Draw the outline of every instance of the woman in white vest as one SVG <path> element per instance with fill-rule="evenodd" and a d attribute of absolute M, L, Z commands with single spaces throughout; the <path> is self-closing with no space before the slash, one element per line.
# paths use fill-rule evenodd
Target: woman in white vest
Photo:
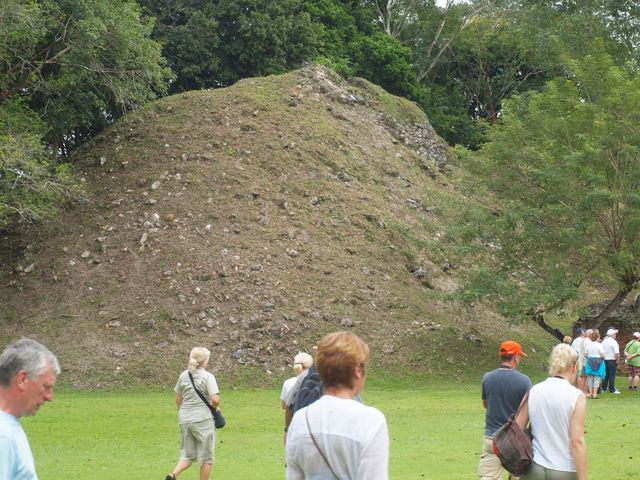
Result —
<path fill-rule="evenodd" d="M 528 399 L 521 409 L 517 422 L 523 428 L 530 420 L 533 438 L 533 462 L 531 468 L 520 478 L 530 480 L 587 480 L 587 451 L 584 435 L 584 424 L 586 413 L 586 398 L 583 392 L 572 385 L 575 381 L 578 367 L 578 353 L 566 344 L 559 344 L 553 349 L 550 359 L 549 378 L 533 387 L 529 393 Z"/>

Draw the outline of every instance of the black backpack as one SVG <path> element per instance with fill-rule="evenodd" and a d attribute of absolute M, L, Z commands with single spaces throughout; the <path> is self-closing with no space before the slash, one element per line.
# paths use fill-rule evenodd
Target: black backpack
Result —
<path fill-rule="evenodd" d="M 293 413 L 309 405 L 319 399 L 323 394 L 323 388 L 319 373 L 316 367 L 312 366 L 309 370 L 302 382 L 291 407 Z"/>

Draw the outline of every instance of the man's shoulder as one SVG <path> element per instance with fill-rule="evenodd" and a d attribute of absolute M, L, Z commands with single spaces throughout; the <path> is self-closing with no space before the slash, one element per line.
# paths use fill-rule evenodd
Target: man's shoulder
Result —
<path fill-rule="evenodd" d="M 490 377 L 495 377 L 499 376 L 510 377 L 510 376 L 522 378 L 523 377 L 528 379 L 529 377 L 523 373 L 514 368 L 500 368 L 500 367 L 493 370 L 487 372 L 483 375 L 483 379 Z"/>
<path fill-rule="evenodd" d="M 485 373 L 483 377 L 483 385 L 491 385 L 507 383 L 515 387 L 524 386 L 530 387 L 532 383 L 529 377 L 523 373 L 515 369 L 509 369 L 499 368 Z"/>

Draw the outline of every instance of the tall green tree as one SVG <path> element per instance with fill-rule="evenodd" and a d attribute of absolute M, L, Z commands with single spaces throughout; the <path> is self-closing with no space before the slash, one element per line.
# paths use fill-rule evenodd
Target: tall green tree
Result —
<path fill-rule="evenodd" d="M 493 262 L 485 262 L 473 277 L 477 294 L 490 292 L 496 302 L 511 314 L 532 315 L 545 328 L 544 314 L 578 296 L 581 284 L 590 279 L 607 283 L 618 290 L 596 322 L 596 327 L 640 282 L 640 101 L 640 77 L 620 68 L 605 51 L 603 42 L 598 42 L 590 55 L 569 64 L 571 68 L 570 78 L 552 80 L 542 92 L 529 92 L 506 102 L 500 121 L 490 134 L 490 141 L 481 148 L 477 156 L 468 157 L 468 165 L 497 200 L 493 215 L 486 215 L 482 220 L 488 228 L 480 228 L 480 220 L 468 225 L 475 245 L 482 248 Z"/>

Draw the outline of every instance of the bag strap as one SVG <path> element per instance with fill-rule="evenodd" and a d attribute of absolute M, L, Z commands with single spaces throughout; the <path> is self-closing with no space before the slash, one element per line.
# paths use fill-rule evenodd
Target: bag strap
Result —
<path fill-rule="evenodd" d="M 326 457 L 320 448 L 310 428 L 308 416 L 309 409 L 308 406 L 305 412 L 306 421 L 309 433 L 314 444 L 316 448 L 322 457 L 324 461 L 329 468 L 335 479 L 338 480 L 339 478 L 331 466 Z"/>
<path fill-rule="evenodd" d="M 207 406 L 211 412 L 213 414 L 214 414 L 215 408 L 209 402 L 203 394 L 196 388 L 193 377 L 191 373 L 192 372 L 188 372 L 189 377 L 192 385 L 196 393 L 200 398 Z"/>
<path fill-rule="evenodd" d="M 520 404 L 517 411 L 516 412 L 514 417 L 514 421 L 517 419 L 523 405 L 527 404 L 529 395 L 529 391 L 527 391 L 527 392 L 523 398 L 523 399 Z"/>

